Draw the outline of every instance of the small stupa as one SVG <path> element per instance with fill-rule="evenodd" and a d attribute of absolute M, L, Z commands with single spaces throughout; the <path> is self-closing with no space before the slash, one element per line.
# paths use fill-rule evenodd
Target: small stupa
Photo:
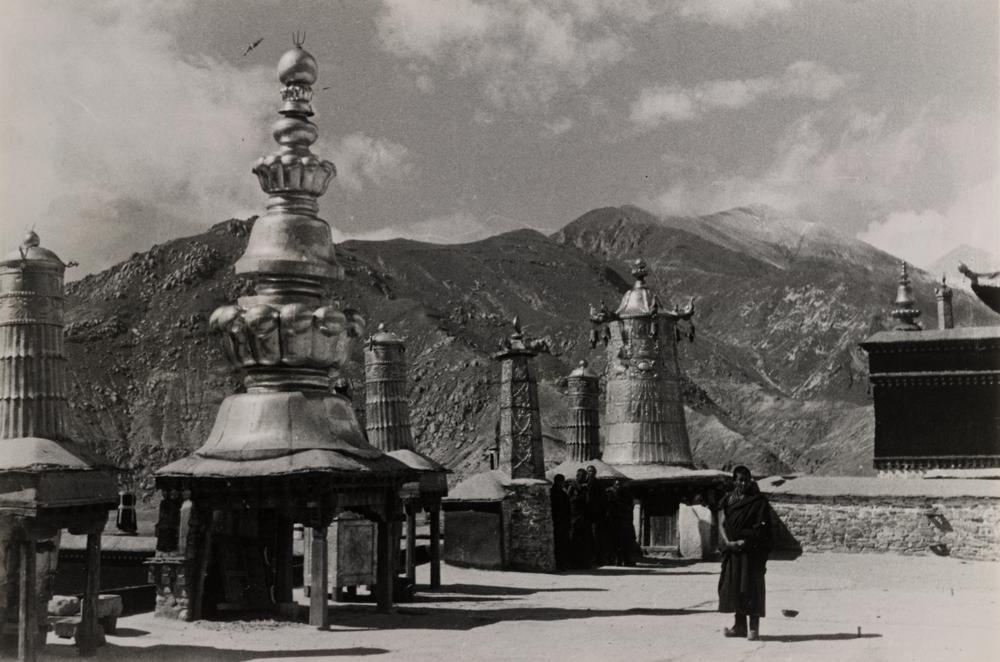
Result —
<path fill-rule="evenodd" d="M 209 437 L 197 451 L 156 471 L 156 486 L 162 493 L 156 557 L 149 562 L 158 589 L 156 615 L 189 620 L 292 610 L 292 525 L 299 522 L 310 528 L 310 623 L 324 628 L 328 622 L 328 526 L 337 515 L 348 510 L 377 522 L 377 604 L 382 611 L 391 608 L 395 573 L 393 524 L 400 516 L 399 492 L 403 484 L 418 479 L 411 469 L 368 443 L 346 395 L 333 391 L 330 377 L 347 358 L 350 344 L 362 332 L 363 320 L 353 311 L 338 309 L 328 294 L 341 276 L 328 223 L 318 217 L 318 200 L 336 174 L 334 164 L 313 154 L 310 149 L 319 137 L 310 102 L 318 73 L 316 60 L 298 41 L 280 58 L 278 65 L 282 104 L 271 131 L 279 150 L 257 162 L 252 170 L 268 197 L 266 213 L 254 223 L 245 252 L 236 264 L 236 273 L 252 280 L 254 293 L 216 310 L 209 325 L 220 334 L 227 359 L 243 376 L 244 391 L 224 399 Z"/>
<path fill-rule="evenodd" d="M 45 609 L 52 594 L 61 530 L 86 535 L 86 580 L 77 643 L 81 654 L 90 655 L 103 639 L 103 631 L 97 622 L 101 537 L 110 510 L 117 505 L 118 493 L 112 465 L 74 442 L 66 430 L 69 413 L 63 321 L 65 264 L 55 253 L 41 246 L 38 234 L 31 230 L 17 249 L 0 259 L 0 629 L 16 622 L 18 659 L 33 660 L 48 628 Z M 6 637 L 0 633 L 0 646 L 6 647 Z"/>

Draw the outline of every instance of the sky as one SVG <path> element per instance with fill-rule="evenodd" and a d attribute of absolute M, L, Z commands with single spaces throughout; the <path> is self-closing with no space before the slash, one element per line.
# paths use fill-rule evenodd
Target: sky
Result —
<path fill-rule="evenodd" d="M 0 0 L 0 219 L 6 252 L 32 226 L 61 257 L 81 263 L 73 277 L 97 271 L 172 238 L 200 233 L 224 219 L 263 213 L 265 198 L 250 170 L 255 159 L 276 150 L 269 131 L 279 103 L 275 66 L 297 30 L 306 32 L 305 46 L 320 63 L 314 105 L 321 138 L 312 150 L 337 164 L 338 176 L 321 203 L 321 215 L 332 226 L 335 240 L 403 237 L 454 244 L 524 227 L 553 232 L 592 208 L 634 204 L 657 214 L 698 215 L 746 205 L 766 205 L 781 214 L 821 223 L 925 267 L 961 243 L 1000 254 L 1000 174 L 998 150 L 998 3 L 993 0 L 332 0 L 161 0 Z"/>

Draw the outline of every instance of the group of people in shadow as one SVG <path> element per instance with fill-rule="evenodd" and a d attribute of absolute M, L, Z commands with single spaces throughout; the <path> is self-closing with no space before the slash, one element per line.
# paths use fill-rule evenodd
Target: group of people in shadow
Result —
<path fill-rule="evenodd" d="M 577 471 L 575 479 L 567 480 L 561 473 L 554 476 L 551 492 L 551 502 L 554 531 L 554 548 L 557 570 L 589 569 L 603 565 L 633 566 L 639 556 L 633 519 L 633 500 L 622 480 L 615 479 L 609 487 L 598 481 L 596 468 L 591 465 Z"/>

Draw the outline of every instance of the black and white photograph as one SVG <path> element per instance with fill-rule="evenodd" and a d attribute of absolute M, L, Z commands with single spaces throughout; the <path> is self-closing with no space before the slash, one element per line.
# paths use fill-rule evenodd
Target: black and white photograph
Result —
<path fill-rule="evenodd" d="M 494 662 L 545 660 L 657 662 L 976 662 L 1000 659 L 1000 3 L 984 0 L 0 0 L 0 658 L 12 660 Z"/>

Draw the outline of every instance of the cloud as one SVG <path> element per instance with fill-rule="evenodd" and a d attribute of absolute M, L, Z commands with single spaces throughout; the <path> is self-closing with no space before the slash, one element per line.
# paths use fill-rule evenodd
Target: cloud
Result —
<path fill-rule="evenodd" d="M 662 86 L 657 88 L 648 88 L 641 91 L 639 99 L 632 104 L 630 116 L 632 122 L 643 127 L 652 128 L 664 122 L 677 122 L 695 119 L 698 115 L 695 99 L 691 93 L 678 88 L 667 86 Z"/>
<path fill-rule="evenodd" d="M 421 92 L 425 94 L 431 94 L 435 89 L 435 84 L 433 78 L 425 74 L 419 74 L 414 81 L 416 88 Z"/>
<path fill-rule="evenodd" d="M 366 185 L 383 186 L 404 180 L 410 173 L 412 169 L 409 150 L 405 146 L 386 139 L 370 137 L 360 132 L 343 137 L 337 145 L 327 147 L 322 144 L 316 148 L 319 154 L 327 154 L 337 167 L 337 177 L 335 181 L 341 186 L 352 191 L 361 191 Z"/>
<path fill-rule="evenodd" d="M 677 174 L 667 188 L 640 202 L 658 212 L 673 214 L 701 214 L 758 203 L 856 236 L 878 247 L 924 266 L 961 243 L 983 246 L 996 253 L 1000 244 L 999 230 L 995 220 L 1000 214 L 997 176 L 996 131 L 993 118 L 985 114 L 956 118 L 943 115 L 933 102 L 920 110 L 870 113 L 856 108 L 848 111 L 821 110 L 801 116 L 776 143 L 772 159 L 756 174 L 737 173 L 707 181 L 699 173 Z"/>
<path fill-rule="evenodd" d="M 34 224 L 46 246 L 82 264 L 75 276 L 103 269 L 152 244 L 203 231 L 220 220 L 263 212 L 266 197 L 250 170 L 257 158 L 277 149 L 270 135 L 280 90 L 272 65 L 237 67 L 199 53 L 181 52 L 166 26 L 192 7 L 189 3 L 137 3 L 110 0 L 84 3 L 13 2 L 4 5 L 7 15 L 0 26 L 0 86 L 18 93 L 0 95 L 0 230 L 8 245 Z M 391 183 L 407 170 L 407 150 L 395 143 L 365 136 L 350 136 L 339 142 L 338 150 L 314 150 L 323 157 L 335 159 L 347 188 Z"/>
<path fill-rule="evenodd" d="M 483 220 L 468 211 L 461 211 L 451 214 L 438 216 L 404 226 L 393 226 L 372 231 L 346 235 L 347 239 L 374 241 L 380 241 L 397 238 L 403 238 L 434 243 L 449 244 L 467 243 L 487 238 L 503 232 L 529 227 L 525 224 L 499 215 L 492 215 Z"/>
<path fill-rule="evenodd" d="M 685 18 L 734 29 L 741 29 L 764 20 L 784 15 L 791 11 L 798 5 L 805 4 L 799 0 L 681 0 L 677 6 L 678 15 Z"/>
<path fill-rule="evenodd" d="M 420 68 L 445 67 L 450 74 L 476 79 L 484 101 L 495 110 L 544 112 L 554 97 L 563 89 L 582 89 L 595 76 L 623 60 L 628 52 L 633 31 L 667 9 L 646 0 L 620 0 L 616 2 L 601 2 L 597 0 L 562 0 L 546 3 L 510 2 L 506 0 L 384 0 L 377 21 L 379 39 L 385 51 Z"/>
<path fill-rule="evenodd" d="M 549 134 L 556 136 L 565 133 L 573 128 L 576 122 L 571 117 L 561 116 L 550 122 L 545 122 L 544 126 Z"/>
<path fill-rule="evenodd" d="M 883 220 L 874 222 L 858 235 L 859 239 L 908 261 L 920 267 L 927 268 L 953 248 L 962 244 L 978 247 L 994 255 L 1000 255 L 1000 227 L 996 222 L 996 214 L 1000 207 L 1000 178 L 995 178 L 961 190 L 956 199 L 943 213 L 932 209 L 893 211 Z"/>
<path fill-rule="evenodd" d="M 486 5 L 470 0 L 434 0 L 430 2 L 398 0 L 385 1 L 384 13 L 379 18 L 379 35 L 385 47 L 391 52 L 399 55 L 434 60 L 440 58 L 448 44 L 475 41 L 484 38 L 490 26 L 496 19 L 493 9 Z"/>
<path fill-rule="evenodd" d="M 249 169 L 265 144 L 277 94 L 277 82 L 270 67 L 237 68 L 205 56 L 180 57 L 171 37 L 157 27 L 169 12 L 183 11 L 183 5 L 159 4 L 141 6 L 120 2 L 50 4 L 22 2 L 7 6 L 10 12 L 0 31 L 4 52 L 0 86 L 18 93 L 4 95 L 0 115 L 0 214 L 4 237 L 19 237 L 24 228 L 36 224 L 44 243 L 68 259 L 78 259 L 84 272 L 103 268 L 152 243 L 205 229 L 209 224 L 257 208 L 264 198 Z"/>
<path fill-rule="evenodd" d="M 631 106 L 630 119 L 640 129 L 652 129 L 664 123 L 698 120 L 704 114 L 717 109 L 739 109 L 750 105 L 764 98 L 793 98 L 826 101 L 847 86 L 852 76 L 839 74 L 819 63 L 808 61 L 800 61 L 789 65 L 781 77 L 764 77 L 742 80 L 724 80 L 710 81 L 688 88 L 669 84 L 643 89 Z"/>

